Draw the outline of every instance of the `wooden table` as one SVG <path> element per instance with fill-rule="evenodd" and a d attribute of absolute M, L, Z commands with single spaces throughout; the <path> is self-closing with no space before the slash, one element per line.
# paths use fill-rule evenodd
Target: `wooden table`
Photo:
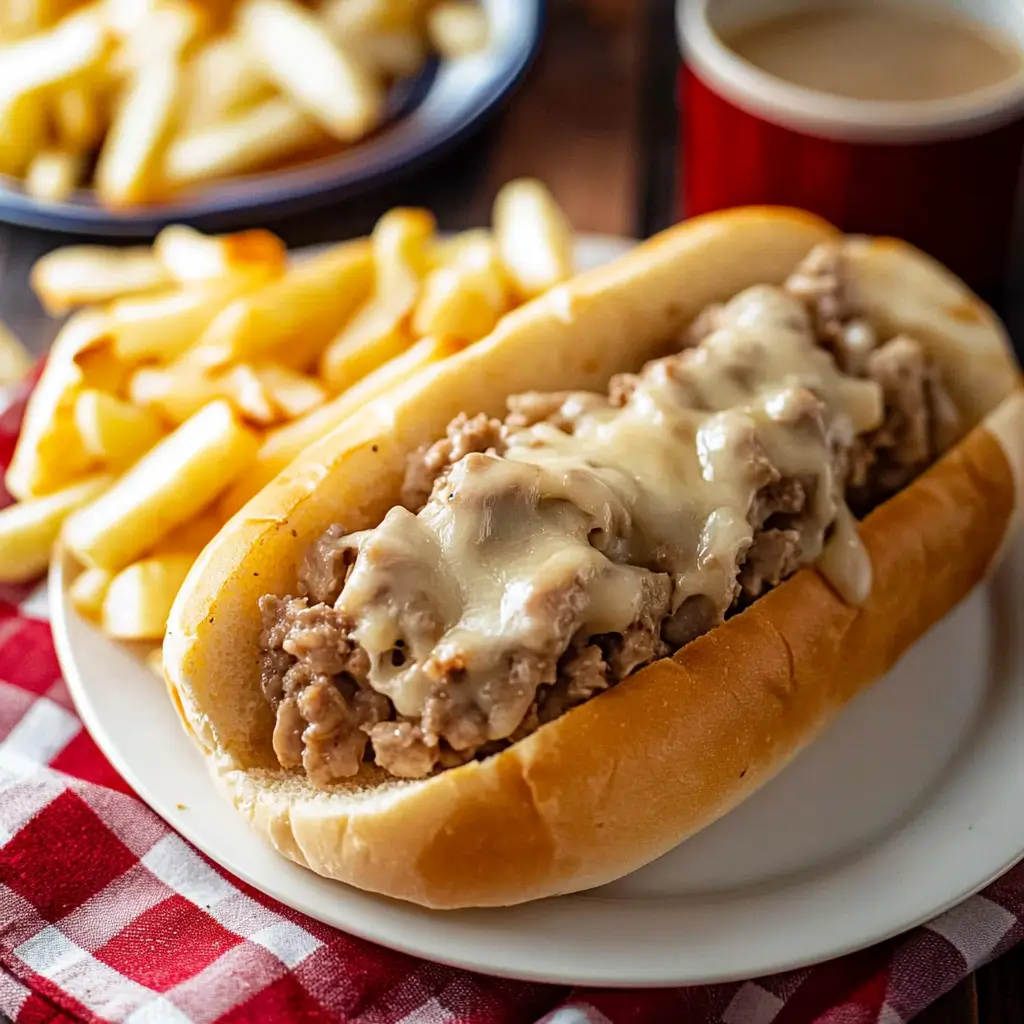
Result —
<path fill-rule="evenodd" d="M 487 223 L 496 189 L 512 176 L 535 175 L 545 180 L 579 229 L 646 236 L 676 220 L 677 126 L 674 93 L 678 62 L 673 20 L 673 0 L 550 0 L 548 31 L 539 59 L 512 104 L 497 121 L 438 164 L 400 183 L 345 204 L 271 225 L 293 246 L 329 241 L 347 234 L 366 232 L 382 211 L 398 203 L 432 207 L 444 229 L 458 229 Z M 924 1024 L 1019 1024 L 1024 1020 L 1024 946 L 960 984 L 919 1019 Z M 44 318 L 27 288 L 27 272 L 36 257 L 69 239 L 58 235 L 0 226 L 0 316 L 40 353 L 52 339 L 55 326 Z M 1001 306 L 1017 338 L 1024 338 L 1024 289 L 1009 290 Z M 1024 261 L 1020 261 L 1016 281 L 1024 280 Z"/>

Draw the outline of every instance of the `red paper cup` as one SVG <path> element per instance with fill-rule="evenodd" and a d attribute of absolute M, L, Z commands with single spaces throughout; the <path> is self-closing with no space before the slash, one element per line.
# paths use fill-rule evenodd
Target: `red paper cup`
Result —
<path fill-rule="evenodd" d="M 854 100 L 802 88 L 767 74 L 729 50 L 718 35 L 802 4 L 788 0 L 680 0 L 677 15 L 684 60 L 680 101 L 683 118 L 682 202 L 686 216 L 744 204 L 782 204 L 805 208 L 828 219 L 846 232 L 893 235 L 909 240 L 947 264 L 977 288 L 987 291 L 999 282 L 1005 269 L 1024 145 L 1024 72 L 996 85 L 955 99 L 909 103 Z M 975 18 L 1018 39 L 1024 50 L 1024 7 L 1019 0 L 975 0 L 968 7 Z M 928 0 L 956 11 L 964 9 L 956 0 Z"/>

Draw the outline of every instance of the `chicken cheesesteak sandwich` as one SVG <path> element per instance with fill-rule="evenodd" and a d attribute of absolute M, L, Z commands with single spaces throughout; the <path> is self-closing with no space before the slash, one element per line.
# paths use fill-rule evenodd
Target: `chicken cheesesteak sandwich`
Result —
<path fill-rule="evenodd" d="M 177 709 L 236 805 L 282 854 L 324 875 L 429 906 L 501 905 L 591 887 L 630 872 L 715 820 L 771 778 L 974 586 L 994 564 L 1016 520 L 1024 452 L 1024 392 L 1003 330 L 992 314 L 949 272 L 903 242 L 841 236 L 825 223 L 796 211 L 748 208 L 690 221 L 509 314 L 488 339 L 381 398 L 306 452 L 232 520 L 195 565 L 171 613 L 164 667 Z"/>

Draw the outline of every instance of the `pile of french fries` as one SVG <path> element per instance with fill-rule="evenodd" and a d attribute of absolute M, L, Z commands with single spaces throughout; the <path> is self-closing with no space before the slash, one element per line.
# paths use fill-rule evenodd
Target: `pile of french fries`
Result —
<path fill-rule="evenodd" d="M 345 242 L 291 263 L 280 240 L 263 229 L 212 238 L 185 227 L 165 228 L 151 248 L 74 247 L 56 250 L 33 267 L 32 285 L 46 308 L 56 315 L 81 305 L 62 326 L 30 401 L 5 484 L 20 502 L 0 512 L 0 582 L 29 581 L 44 571 L 58 537 L 84 569 L 69 586 L 73 605 L 115 639 L 160 641 L 171 604 L 192 562 L 225 521 L 305 448 L 378 396 L 490 333 L 504 313 L 569 277 L 574 269 L 572 228 L 548 191 L 539 182 L 525 179 L 506 184 L 495 201 L 492 228 L 439 237 L 430 212 L 402 207 L 383 214 L 369 238 Z"/>
<path fill-rule="evenodd" d="M 57 0 L 0 0 L 0 173 L 24 179 L 25 191 L 37 198 L 59 202 L 90 181 L 101 204 L 116 208 L 158 201 L 204 183 L 318 155 L 358 141 L 380 126 L 386 115 L 387 91 L 392 82 L 416 73 L 432 51 L 449 60 L 486 47 L 489 27 L 482 7 L 469 0 Z"/>

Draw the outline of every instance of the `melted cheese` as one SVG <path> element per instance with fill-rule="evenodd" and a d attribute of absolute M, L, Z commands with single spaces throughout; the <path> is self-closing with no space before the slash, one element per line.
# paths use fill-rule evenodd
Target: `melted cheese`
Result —
<path fill-rule="evenodd" d="M 816 342 L 804 307 L 779 288 L 752 287 L 722 309 L 718 328 L 697 347 L 649 365 L 627 385 L 628 397 L 618 404 L 602 396 L 572 396 L 571 433 L 546 422 L 510 430 L 505 455 L 469 454 L 452 467 L 445 486 L 417 514 L 393 508 L 378 528 L 352 538 L 360 552 L 336 606 L 356 623 L 353 636 L 371 657 L 370 683 L 393 701 L 400 716 L 418 717 L 440 686 L 462 712 L 482 716 L 488 739 L 507 738 L 520 723 L 541 683 L 554 683 L 557 663 L 570 641 L 624 631 L 641 620 L 659 624 L 692 595 L 703 595 L 721 619 L 736 597 L 738 567 L 755 538 L 754 506 L 762 489 L 776 481 L 798 480 L 807 495 L 807 506 L 785 524 L 799 531 L 802 564 L 816 560 L 845 597 L 863 600 L 870 584 L 870 566 L 842 498 L 842 481 L 834 477 L 835 454 L 882 420 L 882 397 L 876 384 L 844 375 Z"/>

